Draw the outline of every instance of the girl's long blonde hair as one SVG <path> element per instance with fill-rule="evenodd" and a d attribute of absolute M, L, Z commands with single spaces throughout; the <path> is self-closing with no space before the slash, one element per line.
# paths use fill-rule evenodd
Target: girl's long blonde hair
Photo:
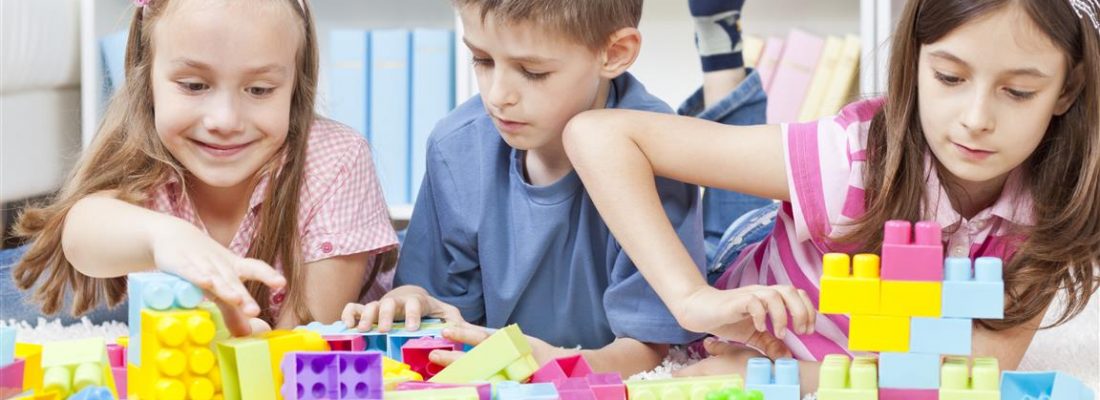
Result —
<path fill-rule="evenodd" d="M 126 277 L 98 279 L 82 275 L 67 260 L 61 246 L 62 230 L 67 213 L 76 202 L 89 195 L 104 191 L 116 191 L 120 200 L 145 207 L 151 193 L 174 176 L 181 182 L 187 182 L 188 172 L 168 151 L 155 133 L 151 73 L 154 46 L 152 40 L 155 25 L 178 1 L 154 0 L 134 11 L 130 26 L 125 59 L 125 82 L 107 108 L 94 140 L 78 162 L 63 188 L 48 205 L 38 208 L 29 208 L 20 215 L 15 228 L 16 235 L 33 240 L 30 248 L 13 271 L 14 279 L 19 288 L 25 290 L 42 281 L 33 296 L 47 315 L 58 311 L 70 286 L 73 292 L 72 315 L 81 315 L 99 305 L 104 297 L 111 307 L 123 301 L 126 291 Z M 269 175 L 271 180 L 259 211 L 259 226 L 247 255 L 273 265 L 280 261 L 287 280 L 287 295 L 283 311 L 292 312 L 303 322 L 311 319 L 302 296 L 303 274 L 297 214 L 309 132 L 314 119 L 314 104 L 319 66 L 317 41 L 309 5 L 303 0 L 270 0 L 286 3 L 300 19 L 301 42 L 296 57 L 296 74 L 290 110 L 289 129 L 285 144 L 271 161 L 286 160 L 282 165 L 270 165 L 257 173 Z M 268 288 L 256 281 L 246 284 L 263 311 L 261 316 L 271 324 L 276 317 L 270 313 Z"/>
<path fill-rule="evenodd" d="M 1094 269 L 1100 264 L 1100 36 L 1087 15 L 1080 19 L 1068 0 L 910 0 L 904 10 L 894 35 L 889 65 L 889 83 L 885 105 L 872 121 L 867 148 L 865 215 L 857 220 L 851 233 L 836 240 L 847 243 L 864 245 L 863 251 L 878 251 L 882 240 L 882 226 L 889 219 L 919 220 L 927 209 L 923 158 L 928 148 L 919 119 L 917 89 L 918 63 L 921 46 L 936 42 L 963 24 L 1011 5 L 1019 6 L 1066 56 L 1068 62 L 1066 91 L 1079 93 L 1067 113 L 1053 118 L 1040 145 L 1021 167 L 1026 171 L 1026 187 L 1034 199 L 1035 226 L 1017 228 L 1024 238 L 1013 257 L 1007 262 L 1004 274 L 1007 298 L 1005 319 L 980 321 L 987 328 L 1002 329 L 1017 326 L 1040 316 L 1061 289 L 1068 293 L 1067 303 L 1055 325 L 1063 323 L 1083 310 L 1099 283 Z"/>

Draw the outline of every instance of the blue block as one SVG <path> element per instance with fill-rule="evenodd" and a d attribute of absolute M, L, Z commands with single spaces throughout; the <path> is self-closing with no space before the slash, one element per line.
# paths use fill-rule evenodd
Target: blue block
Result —
<path fill-rule="evenodd" d="M 204 296 L 202 290 L 191 283 L 173 275 L 158 272 L 129 273 L 127 290 L 128 301 L 129 349 L 127 353 L 128 362 L 136 366 L 140 366 L 141 332 L 141 309 L 151 309 L 162 311 L 175 308 L 182 309 L 195 309 L 202 301 Z"/>
<path fill-rule="evenodd" d="M 1004 311 L 1004 285 L 1002 275 L 1003 268 L 1001 259 L 990 257 L 978 258 L 974 264 L 973 276 L 970 266 L 970 261 L 966 258 L 952 257 L 945 260 L 945 280 L 943 284 L 942 317 L 985 319 L 1002 319 Z"/>
<path fill-rule="evenodd" d="M 1000 391 L 1002 399 L 1021 400 L 1095 400 L 1095 393 L 1076 378 L 1067 375 L 1059 372 L 1030 372 L 1002 371 Z"/>
<path fill-rule="evenodd" d="M 394 329 L 386 333 L 374 331 L 361 331 L 346 328 L 343 322 L 338 321 L 331 324 L 323 324 L 316 321 L 306 325 L 295 328 L 309 330 L 323 335 L 338 334 L 350 334 L 363 336 L 367 350 L 373 350 L 382 352 L 388 357 L 398 361 L 402 361 L 401 348 L 406 342 L 416 338 L 427 336 L 442 337 L 442 329 L 422 329 L 415 331 L 411 331 L 404 329 Z M 440 319 L 422 319 L 422 325 L 441 323 Z"/>
<path fill-rule="evenodd" d="M 911 327 L 909 352 L 914 353 L 944 355 L 963 355 L 967 356 L 971 354 L 972 332 L 973 320 L 966 318 L 925 318 L 913 317 L 911 321 Z"/>
<path fill-rule="evenodd" d="M 555 400 L 559 399 L 557 391 L 553 383 L 522 384 L 506 381 L 495 385 L 498 392 L 498 400 Z"/>
<path fill-rule="evenodd" d="M 110 390 L 106 387 L 94 386 L 92 387 L 88 387 L 80 391 L 68 398 L 70 400 L 113 400 L 114 398 Z"/>
<path fill-rule="evenodd" d="M 4 366 L 14 362 L 14 351 L 16 335 L 16 331 L 14 328 L 6 326 L 0 326 L 0 366 Z"/>
<path fill-rule="evenodd" d="M 416 331 L 398 330 L 389 333 L 386 338 L 386 350 L 387 356 L 395 360 L 403 362 L 401 348 L 409 341 L 417 338 L 429 336 L 432 337 L 442 337 L 442 329 L 421 329 Z"/>
<path fill-rule="evenodd" d="M 908 389 L 938 389 L 940 385 L 940 354 L 893 353 L 884 352 L 879 354 L 879 388 Z"/>
<path fill-rule="evenodd" d="M 789 358 L 777 359 L 774 366 L 774 375 L 772 362 L 767 358 L 757 357 L 749 360 L 746 370 L 745 390 L 756 390 L 762 392 L 764 399 L 773 400 L 801 400 L 799 373 L 799 366 L 796 360 Z"/>

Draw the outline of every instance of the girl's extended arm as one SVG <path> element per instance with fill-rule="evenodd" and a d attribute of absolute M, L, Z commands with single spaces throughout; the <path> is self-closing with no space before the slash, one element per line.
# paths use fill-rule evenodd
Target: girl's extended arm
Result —
<path fill-rule="evenodd" d="M 717 187 L 780 200 L 789 199 L 781 134 L 777 126 L 737 127 L 686 117 L 626 110 L 596 110 L 582 113 L 569 122 L 564 134 L 566 150 L 602 217 L 646 279 L 665 302 L 682 326 L 693 331 L 721 334 L 722 327 L 751 315 L 761 330 L 764 314 L 768 314 L 780 335 L 786 325 L 786 312 L 789 307 L 797 332 L 807 332 L 812 329 L 813 307 L 802 291 L 787 287 L 751 287 L 721 292 L 710 288 L 698 272 L 663 210 L 654 183 L 655 175 L 710 187 Z"/>

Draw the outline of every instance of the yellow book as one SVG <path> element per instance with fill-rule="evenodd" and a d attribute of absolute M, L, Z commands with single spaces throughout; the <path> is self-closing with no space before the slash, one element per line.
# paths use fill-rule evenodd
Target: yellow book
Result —
<path fill-rule="evenodd" d="M 808 121 L 818 118 L 817 114 L 824 99 L 825 92 L 828 87 L 838 61 L 842 53 L 844 42 L 840 37 L 830 36 L 826 39 L 820 60 L 813 75 L 809 89 L 803 101 L 799 114 L 798 121 Z"/>
<path fill-rule="evenodd" d="M 859 74 L 861 50 L 861 41 L 859 37 L 854 35 L 846 35 L 842 51 L 826 90 L 821 104 L 817 114 L 817 118 L 837 113 L 851 97 L 851 93 L 855 91 L 856 79 Z"/>
<path fill-rule="evenodd" d="M 763 39 L 755 36 L 747 35 L 742 36 L 742 50 L 745 66 L 751 68 L 755 67 L 763 51 L 764 43 Z"/>

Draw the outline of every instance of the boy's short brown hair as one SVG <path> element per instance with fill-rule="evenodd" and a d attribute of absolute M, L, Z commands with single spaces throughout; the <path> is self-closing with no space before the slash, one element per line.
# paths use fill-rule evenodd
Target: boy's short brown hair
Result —
<path fill-rule="evenodd" d="M 519 22 L 535 22 L 548 28 L 560 32 L 591 49 L 596 50 L 607 44 L 612 34 L 622 28 L 637 27 L 641 18 L 643 0 L 452 0 L 457 7 L 476 7 L 480 10 L 482 21 L 492 13 L 495 20 L 507 24 Z"/>

